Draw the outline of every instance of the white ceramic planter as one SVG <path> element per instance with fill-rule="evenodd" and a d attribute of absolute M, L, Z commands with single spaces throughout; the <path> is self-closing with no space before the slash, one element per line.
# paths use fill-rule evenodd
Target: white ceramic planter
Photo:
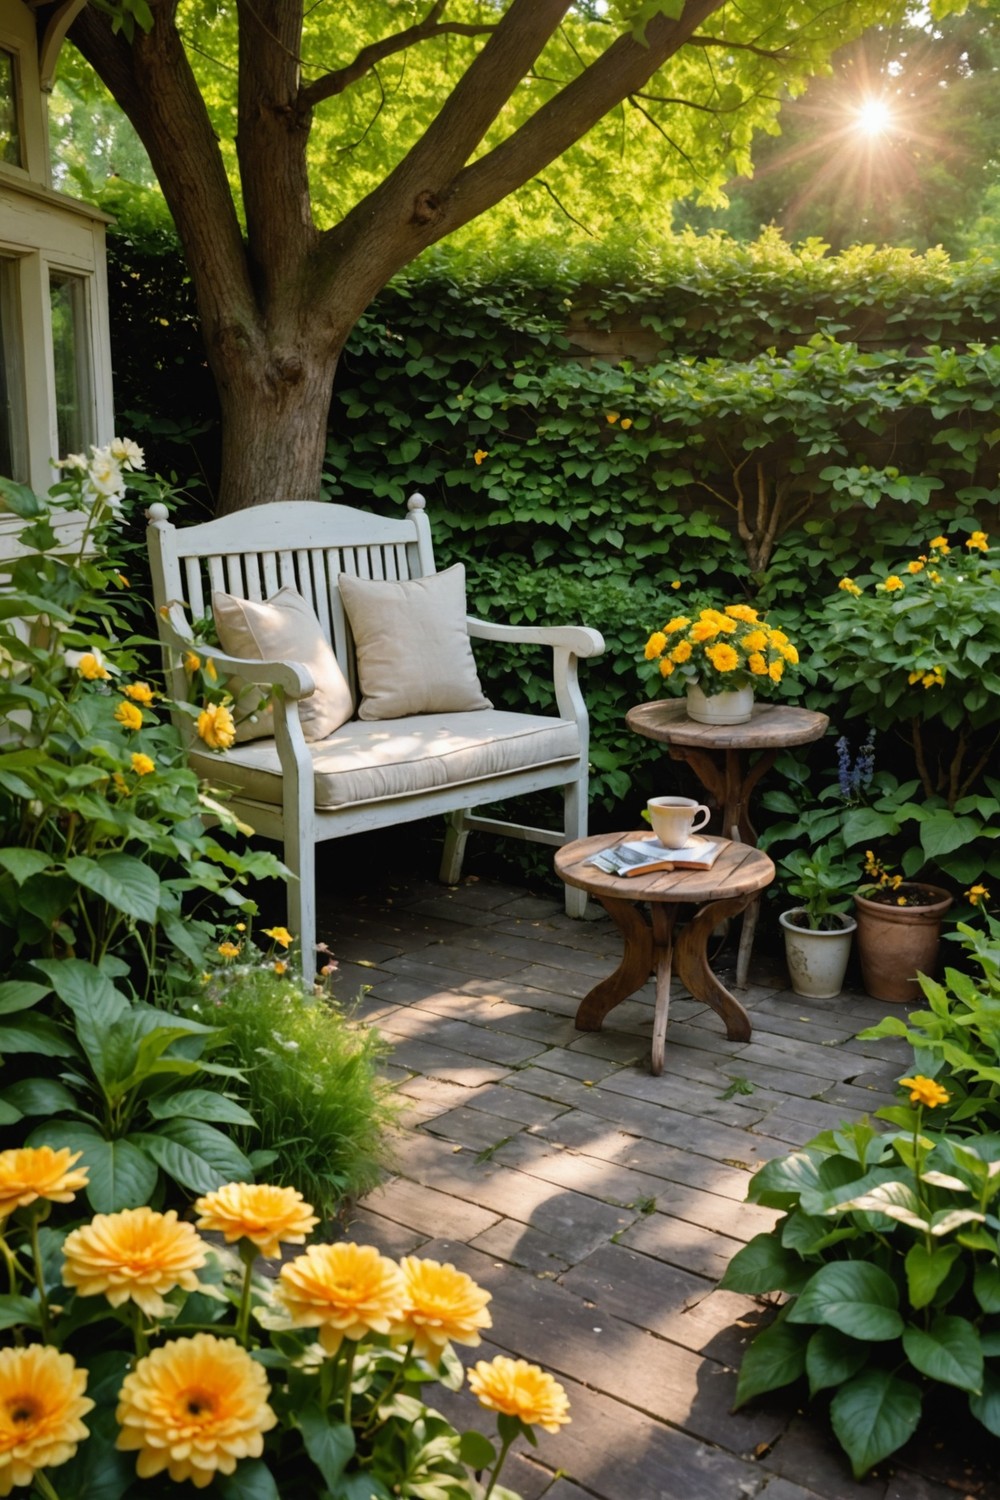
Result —
<path fill-rule="evenodd" d="M 732 725 L 744 723 L 751 719 L 754 703 L 753 686 L 748 683 L 742 688 L 709 696 L 704 693 L 698 683 L 689 683 L 686 688 L 688 717 L 696 722 L 712 725 Z"/>
<path fill-rule="evenodd" d="M 791 919 L 805 912 L 802 907 L 780 915 L 779 921 L 784 931 L 786 958 L 792 987 L 795 993 L 804 997 L 825 999 L 837 997 L 841 990 L 857 923 L 847 914 L 837 914 L 834 919 L 841 925 L 836 929 L 826 931 L 797 926 Z"/>

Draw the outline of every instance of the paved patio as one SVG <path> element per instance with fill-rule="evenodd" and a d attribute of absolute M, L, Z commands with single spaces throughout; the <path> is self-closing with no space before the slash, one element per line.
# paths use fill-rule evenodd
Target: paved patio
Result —
<path fill-rule="evenodd" d="M 821 1413 L 780 1393 L 733 1414 L 736 1370 L 745 1342 L 768 1314 L 754 1299 L 715 1290 L 729 1257 L 776 1216 L 743 1200 L 751 1171 L 823 1129 L 887 1103 L 910 1054 L 895 1043 L 860 1043 L 855 1034 L 887 1008 L 855 991 L 825 1003 L 792 995 L 775 959 L 757 958 L 744 999 L 755 1030 L 749 1043 L 729 1043 L 714 1012 L 675 992 L 663 1076 L 649 1075 L 652 985 L 614 1011 L 601 1034 L 579 1033 L 572 1022 L 579 999 L 616 963 L 620 937 L 602 912 L 582 923 L 566 919 L 557 900 L 483 878 L 447 890 L 430 880 L 360 871 L 338 853 L 325 879 L 320 933 L 340 959 L 339 995 L 370 987 L 360 1009 L 394 1044 L 390 1073 L 407 1105 L 394 1176 L 357 1208 L 349 1233 L 394 1255 L 414 1252 L 456 1263 L 493 1292 L 493 1327 L 484 1351 L 459 1351 L 473 1359 L 503 1351 L 540 1363 L 561 1379 L 572 1401 L 572 1424 L 509 1462 L 504 1479 L 530 1500 L 725 1500 L 766 1495 L 767 1500 L 998 1500 L 994 1443 L 966 1422 L 926 1433 L 857 1484 Z M 485 1416 L 465 1392 L 449 1401 L 449 1414 L 482 1427 Z M 724 952 L 716 968 L 732 984 L 733 952 Z"/>

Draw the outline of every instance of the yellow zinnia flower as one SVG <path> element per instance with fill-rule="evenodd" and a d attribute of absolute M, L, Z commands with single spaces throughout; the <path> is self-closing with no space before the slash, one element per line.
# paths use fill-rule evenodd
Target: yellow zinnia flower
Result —
<path fill-rule="evenodd" d="M 570 1423 L 569 1402 L 563 1387 L 549 1374 L 521 1359 L 513 1360 L 505 1356 L 498 1356 L 490 1362 L 479 1361 L 468 1374 L 469 1386 L 482 1406 L 492 1410 L 516 1417 L 529 1426 L 541 1426 L 546 1432 L 557 1432 L 560 1426 Z"/>
<path fill-rule="evenodd" d="M 910 1102 L 933 1108 L 948 1102 L 950 1098 L 949 1093 L 933 1080 L 923 1075 L 918 1074 L 911 1077 L 903 1078 L 899 1080 L 901 1086 L 907 1087 L 910 1091 L 909 1096 Z"/>
<path fill-rule="evenodd" d="M 768 669 L 766 661 L 763 655 L 760 652 L 756 651 L 750 654 L 748 658 L 748 666 L 751 673 L 758 676 L 767 675 Z"/>
<path fill-rule="evenodd" d="M 679 641 L 670 654 L 672 661 L 677 664 L 681 664 L 690 659 L 692 652 L 692 647 L 690 641 L 683 639 Z"/>
<path fill-rule="evenodd" d="M 677 616 L 668 621 L 664 628 L 667 634 L 672 634 L 687 628 L 691 623 L 690 618 L 683 616 Z"/>
<path fill-rule="evenodd" d="M 199 1198 L 194 1207 L 199 1216 L 197 1223 L 198 1229 L 221 1232 L 228 1244 L 246 1239 L 252 1242 L 264 1257 L 273 1258 L 280 1256 L 282 1244 L 302 1245 L 320 1220 L 295 1188 L 263 1184 L 231 1183 Z"/>
<path fill-rule="evenodd" d="M 882 586 L 887 593 L 891 593 L 904 590 L 905 586 L 901 578 L 896 575 L 889 575 Z"/>
<path fill-rule="evenodd" d="M 401 1322 L 393 1330 L 393 1334 L 413 1343 L 414 1350 L 436 1366 L 445 1347 L 452 1342 L 475 1346 L 481 1344 L 480 1331 L 493 1325 L 486 1307 L 492 1295 L 480 1287 L 467 1275 L 449 1264 L 407 1256 L 400 1263 L 404 1284 L 404 1302 Z"/>
<path fill-rule="evenodd" d="M 117 707 L 113 717 L 128 730 L 133 732 L 142 727 L 143 721 L 142 711 L 129 701 L 123 701 Z"/>
<path fill-rule="evenodd" d="M 104 664 L 100 652 L 89 652 L 82 655 L 77 663 L 77 670 L 80 676 L 89 681 L 109 679 L 110 674 Z"/>
<path fill-rule="evenodd" d="M 690 638 L 694 643 L 701 643 L 714 638 L 719 632 L 719 626 L 714 620 L 700 619 L 691 627 Z"/>
<path fill-rule="evenodd" d="M 54 1150 L 48 1146 L 16 1148 L 0 1152 L 0 1219 L 4 1219 L 18 1208 L 28 1206 L 39 1199 L 62 1203 L 71 1202 L 78 1191 L 87 1185 L 90 1176 L 87 1168 L 74 1168 L 83 1152 L 73 1152 L 68 1148 Z"/>
<path fill-rule="evenodd" d="M 371 1332 L 386 1334 L 399 1319 L 405 1302 L 404 1278 L 397 1265 L 370 1246 L 343 1242 L 310 1246 L 303 1255 L 282 1266 L 276 1295 L 296 1327 L 318 1328 L 320 1342 L 327 1353 L 334 1354 L 344 1338 L 356 1340 Z"/>
<path fill-rule="evenodd" d="M 113 1308 L 132 1300 L 150 1317 L 164 1317 L 168 1310 L 163 1296 L 178 1287 L 188 1292 L 198 1289 L 197 1269 L 205 1264 L 208 1248 L 188 1222 L 179 1221 L 175 1210 L 159 1213 L 146 1206 L 95 1216 L 90 1223 L 70 1232 L 64 1244 L 63 1284 L 77 1289 L 81 1296 L 104 1295 Z"/>
<path fill-rule="evenodd" d="M 782 678 L 784 670 L 784 662 L 781 658 L 769 663 L 768 672 L 769 678 L 776 683 L 780 682 Z"/>
<path fill-rule="evenodd" d="M 735 670 L 739 665 L 739 656 L 733 647 L 724 642 L 716 646 L 706 648 L 706 655 L 717 670 L 724 673 Z"/>
<path fill-rule="evenodd" d="M 194 1337 L 170 1341 L 139 1360 L 133 1372 L 125 1377 L 115 1415 L 121 1428 L 116 1444 L 119 1450 L 138 1452 L 136 1472 L 139 1479 L 150 1479 L 165 1470 L 173 1482 L 189 1481 L 197 1488 L 206 1488 L 217 1473 L 232 1475 L 239 1460 L 262 1455 L 264 1434 L 276 1425 L 277 1418 L 268 1404 L 269 1385 L 266 1371 L 235 1341 L 199 1332 Z"/>
<path fill-rule="evenodd" d="M 667 636 L 661 631 L 656 631 L 649 638 L 646 644 L 644 653 L 646 660 L 652 660 L 661 656 L 667 642 Z"/>
<path fill-rule="evenodd" d="M 742 640 L 742 647 L 748 652 L 761 652 L 766 648 L 769 642 L 767 633 L 762 629 L 756 629 L 747 633 Z"/>
<path fill-rule="evenodd" d="M 151 706 L 154 696 L 153 690 L 147 682 L 136 682 L 127 685 L 122 688 L 123 693 L 131 700 L 144 706 Z"/>
<path fill-rule="evenodd" d="M 149 756 L 140 752 L 134 752 L 131 757 L 131 764 L 133 772 L 137 775 L 142 776 L 155 772 L 155 763 Z"/>
<path fill-rule="evenodd" d="M 197 732 L 201 739 L 212 749 L 223 750 L 230 748 L 235 741 L 236 730 L 231 711 L 223 704 L 209 704 L 199 713 L 196 723 Z"/>
<path fill-rule="evenodd" d="M 276 926 L 268 929 L 263 929 L 263 935 L 269 937 L 284 948 L 288 948 L 294 941 L 293 935 L 289 932 L 287 928 L 282 926 Z"/>
<path fill-rule="evenodd" d="M 854 596 L 859 596 L 862 592 L 861 588 L 852 580 L 847 577 L 843 577 L 838 584 L 837 588 Z"/>
<path fill-rule="evenodd" d="M 96 1404 L 84 1394 L 88 1377 L 86 1370 L 78 1369 L 71 1355 L 58 1352 L 54 1347 L 38 1344 L 0 1349 L 0 1496 L 8 1496 L 14 1487 L 31 1486 L 36 1472 L 66 1463 L 75 1455 L 78 1444 L 90 1435 L 81 1419 Z"/>
<path fill-rule="evenodd" d="M 988 534 L 982 531 L 974 531 L 969 537 L 965 544 L 967 548 L 983 551 L 989 550 Z"/>

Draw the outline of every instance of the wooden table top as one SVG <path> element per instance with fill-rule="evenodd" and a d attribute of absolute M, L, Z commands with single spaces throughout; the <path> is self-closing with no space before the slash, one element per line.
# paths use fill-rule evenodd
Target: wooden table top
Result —
<path fill-rule="evenodd" d="M 720 839 L 723 847 L 710 870 L 679 870 L 632 877 L 610 875 L 586 862 L 596 854 L 623 841 L 651 837 L 647 829 L 623 833 L 619 832 L 596 835 L 561 846 L 555 852 L 555 869 L 564 881 L 595 896 L 637 901 L 701 903 L 738 896 L 764 889 L 774 880 L 775 868 L 769 856 L 751 845 Z"/>
<path fill-rule="evenodd" d="M 633 707 L 626 715 L 626 723 L 632 731 L 655 740 L 678 745 L 708 749 L 760 749 L 784 747 L 812 742 L 824 735 L 829 723 L 829 715 L 789 705 L 755 702 L 751 719 L 743 724 L 723 726 L 702 724 L 688 718 L 685 699 L 659 699 Z"/>

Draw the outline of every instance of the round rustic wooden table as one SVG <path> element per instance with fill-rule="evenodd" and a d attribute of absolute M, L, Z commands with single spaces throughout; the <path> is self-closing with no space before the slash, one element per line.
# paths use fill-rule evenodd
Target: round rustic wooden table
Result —
<path fill-rule="evenodd" d="M 607 1014 L 655 974 L 656 983 L 651 1072 L 658 1076 L 663 1068 L 672 968 L 693 997 L 709 1005 L 723 1020 L 730 1040 L 745 1041 L 752 1035 L 749 1015 L 711 970 L 707 955 L 707 939 L 722 919 L 741 913 L 774 878 L 774 865 L 767 855 L 746 843 L 721 839 L 723 847 L 710 870 L 681 870 L 629 877 L 609 875 L 587 862 L 597 854 L 625 840 L 648 837 L 648 829 L 637 832 L 596 835 L 564 845 L 555 853 L 555 867 L 562 880 L 587 892 L 601 903 L 624 937 L 624 955 L 615 971 L 588 991 L 578 1009 L 574 1023 L 579 1030 L 599 1030 Z M 693 914 L 674 939 L 674 927 L 683 906 L 695 906 Z M 648 903 L 648 920 L 639 908 Z"/>
<path fill-rule="evenodd" d="M 671 758 L 687 763 L 708 793 L 719 818 L 719 831 L 727 837 L 755 846 L 758 838 L 749 816 L 749 798 L 763 775 L 771 768 L 782 749 L 819 740 L 830 724 L 827 714 L 787 705 L 755 702 L 750 721 L 732 726 L 704 725 L 688 718 L 684 699 L 656 700 L 629 709 L 625 721 L 633 732 L 667 744 Z M 759 900 L 746 905 L 737 959 L 736 986 L 745 989 L 759 909 Z M 752 764 L 746 765 L 744 754 L 759 752 Z"/>

